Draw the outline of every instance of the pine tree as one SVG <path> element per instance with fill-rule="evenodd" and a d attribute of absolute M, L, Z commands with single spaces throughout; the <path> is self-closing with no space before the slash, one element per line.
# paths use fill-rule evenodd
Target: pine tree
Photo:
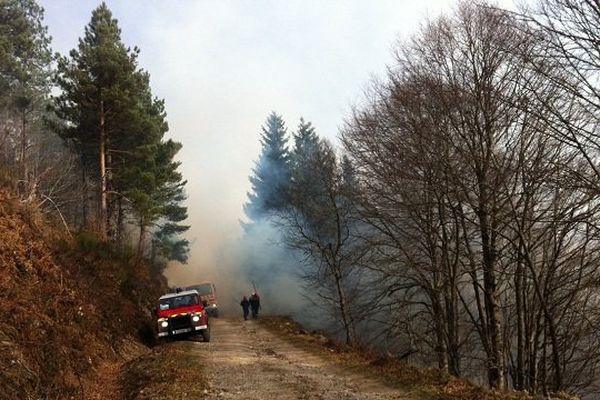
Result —
<path fill-rule="evenodd" d="M 54 108 L 59 118 L 65 122 L 59 132 L 64 138 L 74 143 L 82 161 L 83 169 L 86 175 L 85 179 L 91 179 L 96 188 L 96 216 L 101 236 L 108 236 L 109 218 L 109 192 L 114 174 L 118 167 L 118 158 L 124 155 L 120 150 L 127 151 L 132 127 L 139 122 L 139 118 L 130 118 L 144 114 L 138 105 L 146 100 L 148 88 L 148 76 L 137 68 L 138 49 L 131 50 L 122 43 L 117 20 L 113 18 L 107 4 L 103 3 L 93 11 L 91 21 L 85 29 L 84 37 L 79 40 L 78 48 L 71 51 L 70 58 L 63 57 L 59 58 L 57 84 L 63 92 L 54 99 Z"/>
<path fill-rule="evenodd" d="M 145 245 L 148 233 L 152 234 L 152 258 L 170 259 L 174 257 L 182 262 L 187 258 L 188 242 L 178 237 L 190 227 L 179 224 L 187 218 L 187 209 L 181 204 L 185 198 L 184 187 L 186 183 L 178 171 L 179 163 L 173 160 L 182 144 L 163 138 L 168 129 L 163 101 L 152 97 L 148 73 L 137 67 L 138 48 L 132 51 L 121 42 L 119 26 L 105 3 L 92 12 L 92 18 L 78 47 L 70 53 L 70 59 L 60 58 L 58 82 L 63 92 L 55 100 L 56 113 L 66 122 L 60 131 L 64 138 L 75 143 L 83 161 L 84 171 L 97 182 L 98 214 L 101 235 L 121 241 L 125 222 L 133 222 L 139 227 L 138 244 L 138 257 L 145 255 Z"/>
<path fill-rule="evenodd" d="M 132 52 L 121 42 L 119 25 L 104 2 L 93 11 L 91 21 L 85 29 L 84 37 L 79 40 L 78 48 L 70 51 L 70 59 L 63 57 L 59 59 L 57 83 L 62 92 L 55 100 L 55 110 L 59 118 L 66 122 L 60 133 L 64 138 L 72 141 L 80 154 L 84 170 L 96 185 L 97 211 L 96 215 L 100 234 L 105 237 L 108 235 L 108 194 L 110 178 L 107 171 L 112 171 L 109 146 L 116 141 L 120 126 L 116 123 L 119 113 L 130 104 L 140 77 L 136 76 L 137 64 L 137 49 Z"/>
<path fill-rule="evenodd" d="M 311 123 L 301 118 L 296 132 L 293 136 L 294 140 L 294 147 L 290 155 L 291 173 L 291 179 L 290 196 L 294 197 L 294 202 L 314 199 L 318 194 L 320 183 L 318 174 L 315 174 L 314 167 L 316 160 L 319 156 L 319 152 L 323 151 L 323 144 L 316 133 L 314 128 Z"/>
<path fill-rule="evenodd" d="M 50 64 L 52 60 L 52 56 L 47 28 L 43 23 L 43 9 L 33 0 L 4 0 L 0 6 L 0 107 L 19 107 L 19 103 L 25 102 L 30 104 L 38 94 L 46 95 L 49 89 Z"/>
<path fill-rule="evenodd" d="M 52 55 L 50 47 L 50 38 L 43 23 L 43 9 L 33 0 L 4 0 L 0 5 L 0 128 L 5 132 L 11 132 L 13 149 L 3 149 L 5 161 L 12 159 L 17 161 L 19 184 L 19 191 L 22 198 L 30 198 L 35 195 L 34 185 L 30 178 L 31 174 L 28 157 L 28 150 L 31 144 L 31 134 L 42 126 L 41 122 L 50 88 L 50 79 Z"/>
<path fill-rule="evenodd" d="M 168 260 L 175 260 L 186 263 L 188 250 L 189 242 L 178 237 L 190 228 L 180 223 L 187 218 L 187 208 L 180 204 L 186 199 L 184 191 L 186 182 L 178 171 L 179 162 L 174 161 L 174 157 L 181 148 L 181 144 L 173 141 L 162 141 L 156 146 L 151 146 L 152 151 L 141 153 L 149 156 L 144 163 L 134 164 L 133 173 L 145 178 L 141 180 L 136 180 L 137 185 L 130 187 L 125 193 L 127 198 L 132 202 L 134 215 L 139 228 L 138 249 L 138 257 L 142 256 L 144 252 L 145 237 L 148 230 L 153 229 L 151 242 L 152 246 L 151 257 L 158 262 L 157 257 Z M 144 171 L 137 170 L 141 166 L 146 166 Z"/>
<path fill-rule="evenodd" d="M 268 117 L 265 125 L 262 129 L 261 141 L 262 149 L 253 174 L 250 178 L 253 190 L 248 195 L 248 202 L 245 206 L 245 213 L 253 222 L 269 217 L 272 213 L 280 211 L 286 207 L 290 178 L 290 168 L 285 125 L 282 117 L 273 112 Z"/>
<path fill-rule="evenodd" d="M 301 117 L 296 133 L 293 134 L 294 142 L 294 147 L 290 156 L 292 168 L 295 169 L 301 169 L 314 152 L 318 149 L 320 141 L 311 122 L 307 122 Z"/>
<path fill-rule="evenodd" d="M 357 178 L 356 169 L 347 155 L 343 155 L 341 159 L 340 165 L 341 173 L 341 191 L 345 200 L 351 202 L 356 190 L 358 190 L 358 182 Z"/>

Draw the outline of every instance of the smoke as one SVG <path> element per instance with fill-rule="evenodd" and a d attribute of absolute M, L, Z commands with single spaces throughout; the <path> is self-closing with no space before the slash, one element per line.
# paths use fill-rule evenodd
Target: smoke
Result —
<path fill-rule="evenodd" d="M 240 262 L 240 270 L 245 277 L 256 285 L 256 288 L 261 296 L 264 312 L 271 314 L 295 316 L 305 305 L 305 300 L 302 295 L 301 279 L 299 278 L 298 271 L 300 264 L 298 257 L 282 243 L 280 232 L 270 219 L 262 219 L 246 227 L 246 233 L 239 244 L 238 255 Z"/>
<path fill-rule="evenodd" d="M 249 296 L 256 288 L 261 298 L 262 313 L 273 315 L 288 315 L 296 319 L 309 304 L 303 294 L 302 281 L 298 273 L 302 261 L 282 243 L 281 235 L 276 226 L 268 218 L 248 225 L 245 233 L 242 224 L 238 222 L 239 228 L 235 234 L 217 230 L 202 243 L 192 242 L 192 256 L 188 265 L 172 263 L 165 272 L 171 286 L 186 286 L 209 280 L 215 284 L 220 311 L 223 315 L 234 316 L 241 313 L 240 301 L 243 295 Z"/>

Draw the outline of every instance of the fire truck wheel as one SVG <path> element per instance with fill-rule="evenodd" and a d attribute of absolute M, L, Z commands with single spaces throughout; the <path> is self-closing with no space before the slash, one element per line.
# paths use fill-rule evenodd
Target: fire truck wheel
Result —
<path fill-rule="evenodd" d="M 202 330 L 201 334 L 204 342 L 209 342 L 210 340 L 210 327 L 206 328 L 208 329 Z"/>

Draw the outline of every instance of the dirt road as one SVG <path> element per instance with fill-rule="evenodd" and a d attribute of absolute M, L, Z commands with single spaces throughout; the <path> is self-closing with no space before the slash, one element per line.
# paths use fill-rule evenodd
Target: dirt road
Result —
<path fill-rule="evenodd" d="M 204 373 L 208 381 L 208 388 L 203 394 L 206 399 L 328 399 L 416 399 L 389 385 L 366 372 L 353 370 L 342 365 L 338 365 L 329 357 L 298 345 L 279 337 L 254 321 L 241 321 L 229 319 L 212 319 L 212 338 L 210 343 L 193 342 L 192 351 L 203 359 Z"/>

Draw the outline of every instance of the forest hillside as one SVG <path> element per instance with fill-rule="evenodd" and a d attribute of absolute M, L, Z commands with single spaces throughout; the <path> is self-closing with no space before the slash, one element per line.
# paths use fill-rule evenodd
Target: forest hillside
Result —
<path fill-rule="evenodd" d="M 70 395 L 83 396 L 86 386 L 96 379 L 100 368 L 108 363 L 124 360 L 137 343 L 150 344 L 153 338 L 150 315 L 150 305 L 164 288 L 166 281 L 158 276 L 150 276 L 147 266 L 136 261 L 134 253 L 124 250 L 118 251 L 97 239 L 95 235 L 83 232 L 72 238 L 50 226 L 38 210 L 20 203 L 6 188 L 0 188 L 0 306 L 0 364 L 11 368 L 0 368 L 0 399 L 30 398 L 66 398 Z"/>

